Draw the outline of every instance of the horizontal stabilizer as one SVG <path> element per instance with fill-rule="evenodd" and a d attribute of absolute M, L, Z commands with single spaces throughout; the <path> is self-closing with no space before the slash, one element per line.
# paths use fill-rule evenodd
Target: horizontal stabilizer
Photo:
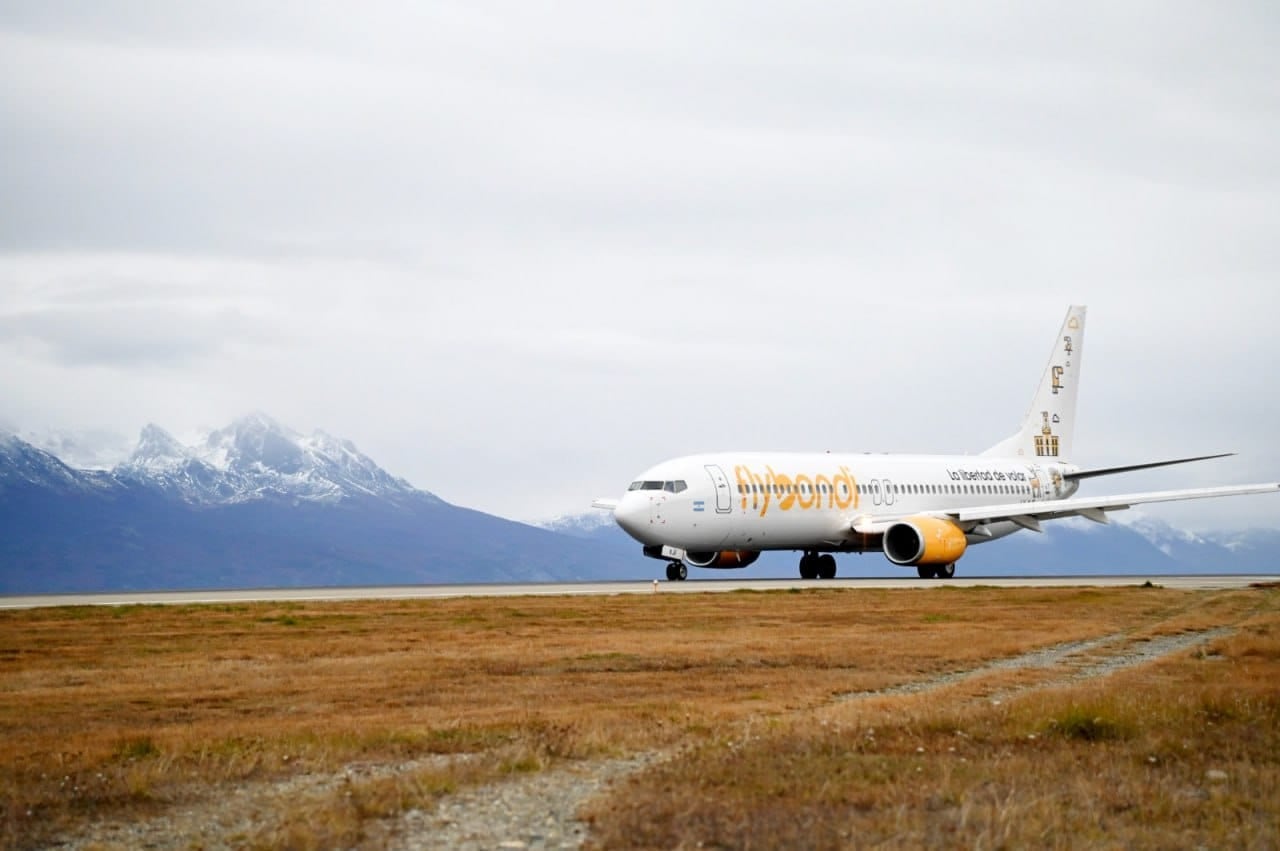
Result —
<path fill-rule="evenodd" d="M 606 498 L 597 498 L 592 501 L 591 506 L 592 508 L 609 510 L 612 511 L 616 510 L 619 500 Z"/>
<path fill-rule="evenodd" d="M 1230 452 L 1210 455 L 1153 462 L 1105 468 L 1098 468 L 1063 474 L 1063 478 L 1069 480 L 1080 480 L 1095 477 L 1122 473 L 1199 461 L 1233 456 L 1237 453 Z"/>

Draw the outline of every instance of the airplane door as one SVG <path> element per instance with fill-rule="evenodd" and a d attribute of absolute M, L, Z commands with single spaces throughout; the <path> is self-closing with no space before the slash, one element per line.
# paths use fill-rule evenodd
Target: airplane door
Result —
<path fill-rule="evenodd" d="M 704 465 L 712 481 L 716 496 L 715 503 L 717 513 L 730 513 L 732 509 L 732 499 L 730 485 L 726 475 L 721 467 L 717 465 Z"/>
<path fill-rule="evenodd" d="M 881 491 L 881 482 L 877 479 L 875 479 L 870 482 L 870 486 L 873 504 L 879 506 L 882 500 Z"/>
<path fill-rule="evenodd" d="M 894 504 L 894 486 L 890 480 L 883 480 L 884 490 L 884 503 L 886 506 Z"/>

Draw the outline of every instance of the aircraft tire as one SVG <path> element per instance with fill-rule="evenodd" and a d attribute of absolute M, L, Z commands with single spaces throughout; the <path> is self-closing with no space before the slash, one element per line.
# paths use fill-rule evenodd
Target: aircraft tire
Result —
<path fill-rule="evenodd" d="M 824 579 L 834 579 L 837 572 L 836 560 L 832 554 L 827 553 L 820 556 L 816 559 L 816 571 L 819 578 Z"/>
<path fill-rule="evenodd" d="M 955 563 L 952 563 L 935 568 L 936 573 L 935 574 L 938 578 L 945 579 L 950 579 L 954 577 L 955 573 Z"/>
<path fill-rule="evenodd" d="M 687 567 L 681 562 L 671 562 L 667 564 L 666 574 L 668 581 L 684 581 L 687 577 Z"/>
<path fill-rule="evenodd" d="M 799 571 L 800 577 L 807 580 L 814 579 L 818 577 L 818 571 L 816 563 L 817 559 L 817 554 L 813 553 L 806 553 L 800 558 Z"/>
<path fill-rule="evenodd" d="M 918 565 L 917 568 L 918 576 L 922 579 L 929 579 L 934 578 L 938 575 L 934 566 L 930 565 Z"/>

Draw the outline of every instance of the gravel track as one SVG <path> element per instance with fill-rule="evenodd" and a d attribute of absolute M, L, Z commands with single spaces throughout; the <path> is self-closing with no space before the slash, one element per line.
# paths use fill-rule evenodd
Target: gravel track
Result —
<path fill-rule="evenodd" d="M 1126 640 L 1125 633 L 1116 633 L 1086 640 L 1062 643 L 997 660 L 968 670 L 946 673 L 878 690 L 851 692 L 837 696 L 837 700 L 855 700 L 878 696 L 919 694 L 999 671 L 1047 668 L 1065 668 L 1064 672 L 1050 681 L 1037 684 L 1034 689 L 1108 675 L 1117 671 L 1137 666 L 1232 633 L 1231 628 L 1217 628 L 1132 641 L 1123 648 L 1102 657 L 1094 652 Z M 1010 694 L 1019 690 L 1004 692 Z"/>
<path fill-rule="evenodd" d="M 437 849 L 457 849 L 461 851 L 481 851 L 485 849 L 578 849 L 587 835 L 587 825 L 577 819 L 577 813 L 584 803 L 601 794 L 615 779 L 640 771 L 663 759 L 657 752 L 624 759 L 575 763 L 559 769 L 493 785 L 465 790 L 441 801 L 432 811 L 413 810 L 403 816 L 388 847 L 397 851 L 433 851 Z"/>

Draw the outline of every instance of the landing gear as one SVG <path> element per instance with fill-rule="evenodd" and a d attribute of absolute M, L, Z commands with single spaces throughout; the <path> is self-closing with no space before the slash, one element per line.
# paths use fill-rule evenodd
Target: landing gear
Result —
<path fill-rule="evenodd" d="M 955 571 L 955 564 L 951 563 L 944 565 L 918 565 L 917 570 L 919 577 L 923 579 L 939 578 L 944 579 L 950 579 L 954 577 Z"/>
<path fill-rule="evenodd" d="M 681 561 L 673 561 L 668 563 L 666 571 L 667 579 L 671 581 L 683 581 L 687 579 L 687 566 Z"/>
<path fill-rule="evenodd" d="M 836 561 L 833 555 L 829 553 L 821 554 L 814 552 L 806 552 L 800 559 L 799 569 L 800 577 L 808 580 L 820 578 L 825 579 L 835 578 L 837 571 Z"/>

